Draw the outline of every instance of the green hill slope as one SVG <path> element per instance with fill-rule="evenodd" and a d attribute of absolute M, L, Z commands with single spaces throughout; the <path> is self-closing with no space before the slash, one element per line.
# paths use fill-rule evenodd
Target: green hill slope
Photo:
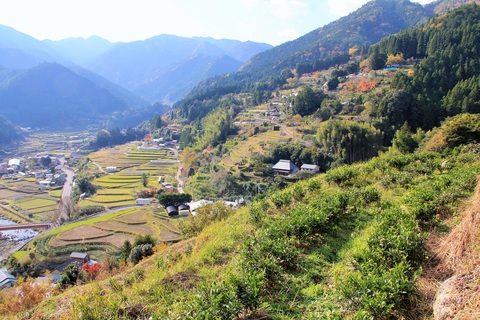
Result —
<path fill-rule="evenodd" d="M 423 243 L 430 231 L 444 227 L 442 217 L 453 214 L 462 201 L 471 196 L 480 172 L 480 157 L 471 146 L 464 146 L 454 152 L 437 153 L 427 152 L 405 155 L 387 153 L 366 163 L 340 167 L 271 195 L 231 214 L 226 220 L 204 225 L 208 218 L 191 221 L 204 221 L 199 227 L 204 229 L 195 237 L 168 248 L 162 247 L 157 254 L 128 271 L 103 281 L 72 288 L 61 295 L 49 299 L 30 314 L 30 318 L 68 317 L 74 319 L 110 319 L 114 317 L 168 319 L 217 319 L 256 318 L 275 319 L 416 318 L 423 297 L 417 293 L 416 281 L 421 274 L 422 266 L 426 258 Z"/>

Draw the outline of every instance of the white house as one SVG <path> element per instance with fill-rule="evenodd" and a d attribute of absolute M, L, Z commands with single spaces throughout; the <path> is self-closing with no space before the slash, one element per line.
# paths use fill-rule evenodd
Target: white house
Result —
<path fill-rule="evenodd" d="M 11 287 L 17 280 L 13 275 L 8 272 L 6 268 L 2 268 L 1 270 L 0 268 L 0 289 L 7 288 Z"/>
<path fill-rule="evenodd" d="M 314 173 L 317 173 L 321 170 L 320 169 L 318 165 L 308 164 L 303 164 L 301 167 L 301 171 L 306 171 Z"/>
<path fill-rule="evenodd" d="M 151 204 L 151 200 L 148 198 L 139 198 L 137 199 L 136 200 L 136 205 L 149 205 Z"/>
<path fill-rule="evenodd" d="M 113 166 L 109 166 L 111 167 L 106 167 L 107 174 L 108 173 L 113 173 L 118 171 L 117 167 Z"/>

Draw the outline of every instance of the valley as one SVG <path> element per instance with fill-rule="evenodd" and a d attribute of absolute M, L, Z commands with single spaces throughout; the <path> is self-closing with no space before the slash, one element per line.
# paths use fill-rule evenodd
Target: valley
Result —
<path fill-rule="evenodd" d="M 40 41 L 4 26 L 0 29 L 0 87 L 0 266 L 0 316 L 13 319 L 476 319 L 480 308 L 479 266 L 480 86 L 480 1 L 441 0 L 421 4 L 408 1 L 374 0 L 338 20 L 275 47 L 256 42 L 196 37 L 189 38 L 163 34 L 137 41 L 114 43 L 98 37 Z M 26 231 L 5 230 L 26 227 Z"/>

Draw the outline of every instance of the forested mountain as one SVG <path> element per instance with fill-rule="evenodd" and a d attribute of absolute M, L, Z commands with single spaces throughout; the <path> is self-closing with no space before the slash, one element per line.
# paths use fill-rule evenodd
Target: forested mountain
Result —
<path fill-rule="evenodd" d="M 384 39 L 378 44 L 371 48 L 369 59 L 374 60 L 378 57 L 394 54 L 402 54 L 406 56 L 423 60 L 414 66 L 414 74 L 411 78 L 402 73 L 397 73 L 385 98 L 382 111 L 384 116 L 391 119 L 397 129 L 405 120 L 413 128 L 429 129 L 438 125 L 445 117 L 452 116 L 462 113 L 480 113 L 479 97 L 480 77 L 480 49 L 478 45 L 480 41 L 480 5 L 472 4 L 453 11 L 449 14 L 433 18 L 424 26 L 407 30 L 393 36 Z"/>
<path fill-rule="evenodd" d="M 291 70 L 296 69 L 300 73 L 328 68 L 340 64 L 348 62 L 351 52 L 360 55 L 367 53 L 368 46 L 379 41 L 383 37 L 427 21 L 431 14 L 422 6 L 405 0 L 378 0 L 369 2 L 349 15 L 311 32 L 295 40 L 288 42 L 256 55 L 241 67 L 241 71 L 224 76 L 220 76 L 206 80 L 192 90 L 187 99 L 179 104 L 182 109 L 188 104 L 195 100 L 199 101 L 221 94 L 245 91 L 254 91 L 261 92 L 274 89 L 285 82 L 287 78 L 291 77 Z"/>
<path fill-rule="evenodd" d="M 43 63 L 18 75 L 6 82 L 0 91 L 0 113 L 8 119 L 19 125 L 58 128 L 69 126 L 78 126 L 96 123 L 111 112 L 127 109 L 127 103 L 116 97 L 106 90 L 101 88 L 85 78 L 56 63 Z"/>
<path fill-rule="evenodd" d="M 170 35 L 161 35 L 146 40 L 127 43 L 118 43 L 99 57 L 93 60 L 87 67 L 108 79 L 152 101 L 159 100 L 173 101 L 182 97 L 184 92 L 196 85 L 198 81 L 212 76 L 236 71 L 243 61 L 257 53 L 265 50 L 271 46 L 264 44 L 226 40 L 216 40 L 209 38 L 186 38 Z M 169 88 L 160 88 L 157 84 L 164 84 L 168 82 Z M 195 70 L 190 78 L 190 71 L 186 65 Z M 231 59 L 220 58 L 227 56 Z M 179 91 L 178 86 L 183 87 Z"/>
<path fill-rule="evenodd" d="M 421 5 L 405 0 L 378 0 L 369 2 L 351 14 L 313 31 L 293 41 L 288 42 L 255 56 L 243 66 L 243 70 L 251 70 L 257 72 L 268 65 L 272 73 L 277 73 L 285 68 L 294 69 L 297 63 L 312 63 L 317 60 L 344 52 L 348 52 L 350 48 L 357 46 L 361 48 L 377 42 L 382 38 L 386 36 L 427 21 L 429 17 L 427 13 Z"/>

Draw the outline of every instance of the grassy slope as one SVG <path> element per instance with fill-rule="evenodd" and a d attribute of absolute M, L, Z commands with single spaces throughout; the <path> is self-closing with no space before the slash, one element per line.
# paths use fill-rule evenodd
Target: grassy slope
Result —
<path fill-rule="evenodd" d="M 416 294 L 415 284 L 424 256 L 422 245 L 425 232 L 435 225 L 442 226 L 437 213 L 454 213 L 459 201 L 471 195 L 480 167 L 478 155 L 467 153 L 448 157 L 448 167 L 442 166 L 446 158 L 434 152 L 418 155 L 385 155 L 364 164 L 339 168 L 275 194 L 266 200 L 239 210 L 227 220 L 210 225 L 196 238 L 182 242 L 158 253 L 127 272 L 102 282 L 72 288 L 60 296 L 45 301 L 28 318 L 93 318 L 97 319 L 150 317 L 154 319 L 227 318 L 240 314 L 267 315 L 275 319 L 364 318 L 412 317 L 415 309 L 422 297 Z"/>

